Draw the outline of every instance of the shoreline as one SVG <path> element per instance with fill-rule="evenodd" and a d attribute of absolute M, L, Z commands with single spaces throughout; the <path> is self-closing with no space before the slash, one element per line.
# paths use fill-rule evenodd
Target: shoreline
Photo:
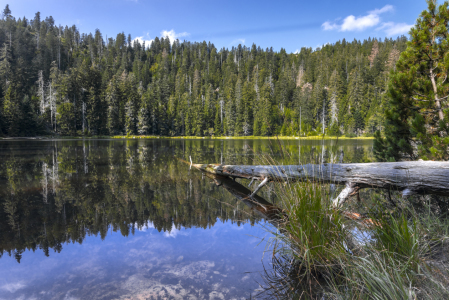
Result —
<path fill-rule="evenodd" d="M 306 137 L 284 136 L 240 136 L 236 137 L 232 136 L 208 137 L 186 136 L 176 136 L 172 137 L 164 136 L 138 135 L 124 136 L 117 135 L 115 136 L 47 136 L 25 137 L 0 137 L 0 140 L 16 140 L 21 139 L 25 140 L 68 139 L 181 139 L 214 140 L 246 140 L 250 139 L 255 140 L 267 140 L 271 139 L 288 140 L 337 140 L 335 139 L 344 140 L 373 140 L 375 137 L 348 137 L 342 136 L 338 137 L 332 136 L 310 136 Z"/>

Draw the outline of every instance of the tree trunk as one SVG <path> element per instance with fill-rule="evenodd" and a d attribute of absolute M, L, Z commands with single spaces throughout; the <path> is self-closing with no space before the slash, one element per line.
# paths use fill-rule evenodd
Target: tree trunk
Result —
<path fill-rule="evenodd" d="M 443 110 L 442 109 L 440 100 L 438 96 L 438 92 L 437 87 L 435 80 L 435 75 L 433 74 L 433 70 L 431 67 L 430 72 L 430 76 L 433 89 L 434 93 L 434 100 L 435 98 L 436 107 L 438 112 L 439 120 L 443 120 L 444 118 Z M 433 63 L 432 66 L 433 68 Z"/>
<path fill-rule="evenodd" d="M 264 165 L 234 165 L 190 164 L 194 167 L 204 172 L 235 178 L 243 178 L 262 181 L 256 191 L 269 181 L 293 181 L 312 180 L 327 183 L 346 185 L 345 189 L 334 201 L 334 205 L 338 206 L 350 196 L 356 193 L 362 188 L 383 188 L 401 191 L 404 197 L 414 194 L 431 194 L 449 196 L 449 162 L 423 161 L 409 161 L 408 162 L 376 163 L 323 164 L 319 165 L 310 164 L 302 165 Z"/>

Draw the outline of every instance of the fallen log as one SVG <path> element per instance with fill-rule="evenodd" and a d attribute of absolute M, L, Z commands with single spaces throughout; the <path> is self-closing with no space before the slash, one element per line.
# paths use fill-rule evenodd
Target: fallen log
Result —
<path fill-rule="evenodd" d="M 251 191 L 239 183 L 233 180 L 228 177 L 209 173 L 205 173 L 206 176 L 214 180 L 215 184 L 224 188 L 253 211 L 277 227 L 288 221 L 288 215 L 280 208 L 267 201 L 263 198 L 257 195 L 251 196 Z M 341 210 L 337 210 L 346 218 L 358 222 L 362 225 L 369 227 L 376 224 L 377 222 L 365 217 L 358 213 L 350 212 Z"/>
<path fill-rule="evenodd" d="M 277 227 L 282 223 L 286 221 L 287 217 L 285 213 L 281 209 L 257 195 L 251 196 L 251 191 L 242 185 L 228 177 L 209 173 L 206 173 L 206 176 L 214 180 L 215 184 L 224 188 L 239 200 L 241 201 L 253 211 Z"/>
<path fill-rule="evenodd" d="M 334 201 L 334 206 L 338 207 L 350 196 L 356 194 L 363 188 L 379 188 L 400 191 L 404 198 L 414 194 L 432 194 L 444 196 L 449 196 L 449 162 L 423 161 L 408 161 L 406 162 L 376 163 L 323 164 L 319 165 L 312 164 L 298 165 L 231 165 L 209 164 L 190 164 L 195 168 L 204 172 L 234 178 L 243 178 L 262 181 L 250 196 L 254 196 L 257 191 L 270 181 L 301 181 L 306 180 L 345 185 L 343 190 Z"/>

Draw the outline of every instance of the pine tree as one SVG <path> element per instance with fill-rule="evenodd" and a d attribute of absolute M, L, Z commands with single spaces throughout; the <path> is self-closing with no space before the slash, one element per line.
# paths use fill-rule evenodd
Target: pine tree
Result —
<path fill-rule="evenodd" d="M 0 83 L 4 88 L 6 91 L 9 81 L 11 80 L 12 70 L 12 58 L 11 47 L 6 43 L 4 43 L 0 50 L 0 75 L 3 79 L 1 83 Z"/>
<path fill-rule="evenodd" d="M 334 70 L 331 77 L 330 82 L 330 87 L 329 91 L 330 99 L 329 107 L 330 125 L 332 125 L 335 123 L 339 124 L 338 123 L 338 114 L 339 116 L 338 109 L 338 90 L 337 92 L 338 87 L 337 85 L 338 75 L 336 70 Z"/>
<path fill-rule="evenodd" d="M 151 122 L 150 113 L 151 109 L 150 104 L 150 97 L 148 91 L 141 96 L 141 101 L 140 108 L 138 114 L 138 123 L 137 125 L 139 134 L 144 135 L 150 134 L 151 130 Z"/>
<path fill-rule="evenodd" d="M 87 103 L 86 116 L 87 123 L 90 134 L 97 135 L 101 131 L 102 120 L 104 117 L 102 113 L 103 109 L 102 105 L 98 91 L 92 86 L 89 90 Z"/>
<path fill-rule="evenodd" d="M 368 59 L 370 62 L 370 68 L 373 67 L 374 63 L 374 62 L 376 58 L 379 53 L 379 49 L 378 42 L 377 40 L 374 40 L 370 56 L 369 55 Z"/>
<path fill-rule="evenodd" d="M 449 3 L 447 2 L 437 7 L 436 0 L 428 0 L 428 9 L 422 12 L 416 24 L 410 31 L 411 39 L 407 44 L 407 49 L 402 53 L 394 71 L 390 74 L 389 93 L 391 110 L 386 110 L 385 139 L 380 138 L 380 133 L 377 133 L 374 148 L 376 156 L 380 161 L 407 159 L 414 159 L 418 157 L 425 159 L 449 159 L 448 110 L 444 108 L 443 101 L 447 102 L 449 94 L 449 84 L 446 80 L 448 73 L 449 65 L 447 60 L 449 49 L 449 43 L 447 37 L 449 18 Z M 414 149 L 416 144 L 417 154 Z"/>
<path fill-rule="evenodd" d="M 234 133 L 235 136 L 239 136 L 243 135 L 244 109 L 243 101 L 242 96 L 242 86 L 240 77 L 239 77 L 236 83 L 235 90 L 235 111 L 236 115 Z"/>
<path fill-rule="evenodd" d="M 248 81 L 244 83 L 242 99 L 243 119 L 242 129 L 243 131 L 243 135 L 246 136 L 250 135 L 252 132 L 252 125 L 253 123 L 252 118 L 253 120 L 252 110 L 253 100 L 251 94 L 251 89 L 250 84 Z"/>
<path fill-rule="evenodd" d="M 221 127 L 220 113 L 220 109 L 218 105 L 217 104 L 215 111 L 216 111 L 215 115 L 214 124 L 214 135 L 217 136 L 217 137 L 222 135 Z"/>
<path fill-rule="evenodd" d="M 226 128 L 225 132 L 227 136 L 233 136 L 235 133 L 236 115 L 236 111 L 235 107 L 234 102 L 232 99 L 228 99 L 225 107 L 226 113 L 225 124 L 226 122 Z"/>
<path fill-rule="evenodd" d="M 204 116 L 204 107 L 203 100 L 205 99 L 201 95 L 201 99 L 197 98 L 194 104 L 195 117 L 194 120 L 194 130 L 193 130 L 196 136 L 203 136 L 204 134 L 205 127 Z"/>
<path fill-rule="evenodd" d="M 260 105 L 262 116 L 261 121 L 260 134 L 263 136 L 268 136 L 275 132 L 273 116 L 273 111 L 272 98 L 271 87 L 269 83 L 265 83 L 262 87 L 261 92 L 261 101 Z"/>
<path fill-rule="evenodd" d="M 11 11 L 9 7 L 9 3 L 8 5 L 7 3 L 4 9 L 2 14 L 4 19 L 12 17 L 11 16 Z"/>
<path fill-rule="evenodd" d="M 74 108 L 73 103 L 67 102 L 65 102 L 58 105 L 56 118 L 58 126 L 58 130 L 64 135 L 73 135 L 75 130 L 73 121 L 74 119 Z"/>
<path fill-rule="evenodd" d="M 108 106 L 107 123 L 108 131 L 110 135 L 114 135 L 120 133 L 120 125 L 119 120 L 120 122 L 119 112 L 120 114 L 119 107 L 119 98 L 116 79 L 114 77 L 109 84 L 106 90 L 106 102 Z"/>
<path fill-rule="evenodd" d="M 20 117 L 20 109 L 15 89 L 14 89 L 12 83 L 8 88 L 5 95 L 3 103 L 3 115 L 5 119 L 5 125 L 6 133 L 11 136 L 18 136 L 20 132 L 20 127 L 19 129 L 20 121 L 19 123 Z"/>
<path fill-rule="evenodd" d="M 36 108 L 37 99 L 31 99 L 26 95 L 23 99 L 21 105 L 21 116 L 20 129 L 21 135 L 28 136 L 34 136 L 39 133 L 41 129 L 39 125 L 38 117 L 36 113 L 37 109 Z"/>
<path fill-rule="evenodd" d="M 137 130 L 139 97 L 137 90 L 137 86 L 134 75 L 128 77 L 124 84 L 122 94 L 127 95 L 127 100 L 125 106 L 125 129 L 127 134 L 132 135 L 137 133 Z"/>

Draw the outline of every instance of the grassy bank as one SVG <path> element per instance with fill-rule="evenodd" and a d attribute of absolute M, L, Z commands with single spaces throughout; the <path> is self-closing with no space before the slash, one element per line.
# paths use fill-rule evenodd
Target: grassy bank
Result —
<path fill-rule="evenodd" d="M 238 139 L 245 140 L 249 139 L 258 140 L 276 139 L 285 140 L 332 140 L 337 139 L 337 137 L 333 136 L 309 136 L 305 137 L 275 136 L 237 136 L 239 137 L 231 136 L 209 137 L 185 136 L 178 136 L 172 137 L 162 136 L 140 135 L 136 135 L 122 136 L 119 135 L 115 136 L 47 136 L 25 137 L 0 137 L 0 141 L 2 139 L 216 139 L 221 140 L 225 139 L 240 140 Z M 371 137 L 352 137 L 340 136 L 338 139 L 341 140 L 357 140 L 355 139 L 371 140 L 375 138 Z"/>
<path fill-rule="evenodd" d="M 324 139 L 329 140 L 335 139 L 338 137 L 328 136 L 316 136 L 300 137 L 278 136 L 237 136 L 239 137 L 231 136 L 209 137 L 186 136 L 170 137 L 148 136 L 111 136 L 112 139 L 121 138 L 144 139 L 151 139 L 155 138 L 172 139 L 227 139 L 251 139 L 258 140 L 269 139 L 292 140 L 320 140 Z M 337 139 L 374 139 L 372 137 L 348 137 L 342 136 Z"/>

